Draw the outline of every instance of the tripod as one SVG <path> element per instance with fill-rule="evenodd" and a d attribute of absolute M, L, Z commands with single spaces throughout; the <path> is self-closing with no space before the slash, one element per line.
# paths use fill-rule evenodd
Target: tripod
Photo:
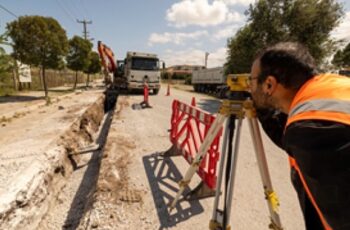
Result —
<path fill-rule="evenodd" d="M 223 101 L 219 113 L 216 118 L 210 129 L 189 169 L 187 171 L 184 177 L 179 183 L 179 190 L 174 199 L 170 205 L 170 211 L 175 207 L 176 203 L 198 168 L 202 159 L 207 152 L 213 140 L 220 130 L 226 120 L 226 128 L 225 126 L 222 148 L 222 155 L 220 161 L 213 212 L 209 227 L 210 230 L 230 230 L 229 224 L 233 194 L 233 190 L 239 146 L 241 127 L 244 117 L 247 117 L 250 131 L 254 147 L 265 194 L 269 210 L 271 222 L 269 228 L 276 230 L 283 230 L 278 213 L 278 208 L 279 204 L 277 196 L 273 189 L 268 169 L 267 162 L 264 150 L 254 107 L 252 101 L 246 96 L 247 92 L 240 90 L 243 88 L 238 83 L 238 78 L 229 84 L 231 89 L 229 99 Z M 220 198 L 224 167 L 226 162 L 226 176 L 224 204 L 223 211 L 218 208 Z M 235 128 L 235 121 L 238 119 L 236 133 L 234 136 Z M 235 135 L 234 146 L 232 144 Z"/>

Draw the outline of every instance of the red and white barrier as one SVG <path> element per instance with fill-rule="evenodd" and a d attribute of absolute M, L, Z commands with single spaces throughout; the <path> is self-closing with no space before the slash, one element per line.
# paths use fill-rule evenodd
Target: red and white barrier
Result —
<path fill-rule="evenodd" d="M 195 107 L 195 100 L 193 97 L 191 104 L 193 105 L 188 105 L 177 100 L 173 100 L 172 109 L 171 124 L 170 139 L 177 152 L 181 153 L 187 161 L 191 164 L 202 143 L 205 138 L 210 127 L 216 118 L 216 117 L 200 109 Z M 203 159 L 197 172 L 198 174 L 210 190 L 215 190 L 216 182 L 216 168 L 219 157 L 219 146 L 220 138 L 222 134 L 222 130 L 221 130 L 210 145 L 208 152 Z"/>

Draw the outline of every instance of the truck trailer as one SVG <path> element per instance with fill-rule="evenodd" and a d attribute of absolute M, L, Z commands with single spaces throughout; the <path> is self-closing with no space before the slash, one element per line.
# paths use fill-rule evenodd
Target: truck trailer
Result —
<path fill-rule="evenodd" d="M 229 90 L 229 88 L 227 84 L 227 76 L 224 71 L 224 67 L 214 67 L 216 68 L 211 68 L 198 70 L 192 72 L 192 78 L 191 82 L 193 86 L 195 92 L 200 92 L 214 95 L 215 96 L 221 98 L 225 98 L 228 90 Z M 241 73 L 237 74 L 230 74 L 231 78 L 233 76 L 238 77 L 236 78 L 242 77 L 248 81 L 249 74 L 245 73 Z"/>
<path fill-rule="evenodd" d="M 221 98 L 225 96 L 224 95 L 227 89 L 226 80 L 226 76 L 224 73 L 224 68 L 222 67 L 214 67 L 216 68 L 212 68 L 197 70 L 192 72 L 192 76 L 191 83 L 193 86 L 195 92 L 199 92 L 213 94 Z"/>

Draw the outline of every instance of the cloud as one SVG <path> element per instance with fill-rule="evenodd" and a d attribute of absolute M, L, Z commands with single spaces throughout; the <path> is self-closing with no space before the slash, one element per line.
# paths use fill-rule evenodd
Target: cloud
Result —
<path fill-rule="evenodd" d="M 148 45 L 152 46 L 154 44 L 159 43 L 157 44 L 173 43 L 178 45 L 183 44 L 185 40 L 197 40 L 197 39 L 208 35 L 208 32 L 204 30 L 200 30 L 202 31 L 197 31 L 190 33 L 170 33 L 166 32 L 162 34 L 154 33 L 151 34 L 148 40 Z"/>
<path fill-rule="evenodd" d="M 228 5 L 239 5 L 248 6 L 250 4 L 255 2 L 255 0 L 219 0 Z"/>
<path fill-rule="evenodd" d="M 229 8 L 223 1 L 215 0 L 211 4 L 206 0 L 183 0 L 183 1 L 173 4 L 170 9 L 167 10 L 166 14 L 166 18 L 173 26 L 178 27 L 185 27 L 191 25 L 196 25 L 204 27 L 209 26 L 213 26 L 221 24 L 227 22 L 236 22 L 242 20 L 243 17 L 236 12 L 230 12 Z"/>
<path fill-rule="evenodd" d="M 332 31 L 331 36 L 336 39 L 343 39 L 347 41 L 348 42 L 350 42 L 350 22 L 349 24 L 350 18 L 350 11 L 349 11 L 347 12 L 346 12 L 345 16 L 342 21 L 337 28 L 336 28 Z"/>
<path fill-rule="evenodd" d="M 185 65 L 183 64 L 192 65 L 204 65 L 205 59 L 205 52 L 207 51 L 196 49 L 187 49 L 189 50 L 185 50 L 179 51 L 169 50 L 163 55 L 162 59 L 165 60 L 167 66 L 178 65 Z M 225 63 L 227 54 L 226 53 L 226 48 L 220 48 L 210 53 L 208 57 L 208 66 L 209 68 L 214 67 L 221 66 Z"/>
<path fill-rule="evenodd" d="M 234 13 L 229 12 L 227 15 L 227 22 L 241 22 L 243 21 L 245 17 L 237 12 L 232 12 Z"/>
<path fill-rule="evenodd" d="M 238 29 L 239 29 L 239 27 L 238 25 L 235 25 L 231 26 L 227 26 L 227 27 L 222 29 L 215 32 L 212 36 L 214 40 L 226 39 L 230 37 L 233 37 Z"/>

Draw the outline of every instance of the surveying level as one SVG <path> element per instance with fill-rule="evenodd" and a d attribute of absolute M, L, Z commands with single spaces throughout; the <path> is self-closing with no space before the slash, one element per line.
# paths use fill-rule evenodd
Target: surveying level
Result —
<path fill-rule="evenodd" d="M 267 163 L 255 110 L 248 89 L 248 74 L 233 75 L 227 76 L 227 85 L 229 86 L 228 99 L 223 100 L 217 116 L 202 144 L 197 154 L 190 167 L 187 171 L 184 177 L 179 183 L 179 190 L 174 199 L 170 205 L 170 212 L 175 206 L 186 186 L 190 183 L 191 179 L 197 170 L 210 145 L 220 130 L 222 126 L 226 121 L 224 132 L 217 183 L 212 218 L 209 224 L 209 230 L 230 230 L 231 228 L 229 224 L 233 194 L 233 190 L 238 153 L 241 128 L 242 122 L 245 116 L 247 118 L 257 160 L 258 165 L 268 206 L 270 215 L 270 221 L 269 228 L 276 230 L 283 230 L 278 213 L 278 208 L 279 204 L 277 196 L 273 189 L 268 169 Z M 218 209 L 221 192 L 221 186 L 223 178 L 224 168 L 225 170 L 225 187 L 223 209 Z M 236 134 L 235 133 L 235 121 L 238 120 Z"/>

